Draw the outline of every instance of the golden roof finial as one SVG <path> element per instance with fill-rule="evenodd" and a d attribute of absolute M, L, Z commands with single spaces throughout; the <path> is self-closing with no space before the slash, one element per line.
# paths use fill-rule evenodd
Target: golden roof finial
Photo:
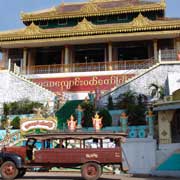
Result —
<path fill-rule="evenodd" d="M 65 3 L 64 0 L 61 0 L 61 4 L 63 7 Z"/>
<path fill-rule="evenodd" d="M 160 3 L 161 4 L 165 6 L 166 6 L 166 0 L 161 0 Z"/>
<path fill-rule="evenodd" d="M 92 0 L 91 2 L 84 4 L 84 5 L 81 9 L 80 11 L 83 13 L 91 13 L 91 12 L 95 13 L 101 11 L 101 8 L 96 5 L 98 4 L 94 3 L 93 2 Z"/>

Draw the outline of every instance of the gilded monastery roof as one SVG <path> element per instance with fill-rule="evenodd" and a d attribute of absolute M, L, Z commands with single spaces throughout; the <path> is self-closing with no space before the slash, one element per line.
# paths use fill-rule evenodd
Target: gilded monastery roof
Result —
<path fill-rule="evenodd" d="M 94 0 L 90 0 L 92 1 L 81 3 L 69 4 L 65 4 L 63 3 L 58 6 L 55 7 L 47 10 L 34 12 L 30 13 L 22 13 L 21 16 L 22 20 L 27 22 L 28 21 L 44 20 L 55 19 L 65 18 L 80 17 L 96 16 L 103 15 L 108 15 L 124 13 L 133 12 L 141 12 L 155 10 L 164 10 L 166 6 L 165 1 L 163 0 L 159 0 L 156 2 L 145 0 Z"/>
<path fill-rule="evenodd" d="M 150 31 L 154 31 L 175 30 L 179 30 L 180 32 L 180 19 L 157 20 L 155 21 L 149 19 L 145 17 L 140 13 L 134 20 L 128 23 L 116 23 L 112 24 L 96 25 L 92 23 L 85 18 L 75 26 L 71 27 L 61 28 L 46 29 L 42 29 L 38 26 L 37 26 L 33 23 L 29 26 L 23 29 L 17 30 L 19 31 L 14 31 L 0 32 L 0 42 L 7 41 L 21 40 L 28 39 L 38 39 L 55 38 L 76 37 L 92 35 L 108 34 L 121 33 L 141 32 Z"/>

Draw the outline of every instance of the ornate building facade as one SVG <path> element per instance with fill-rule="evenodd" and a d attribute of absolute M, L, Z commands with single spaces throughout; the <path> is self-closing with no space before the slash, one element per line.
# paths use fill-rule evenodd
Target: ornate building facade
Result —
<path fill-rule="evenodd" d="M 21 13 L 21 20 L 26 25 L 24 29 L 2 32 L 0 32 L 0 50 L 3 55 L 3 65 L 6 69 L 10 63 L 15 64 L 20 68 L 20 73 L 56 93 L 61 91 L 65 91 L 73 94 L 72 99 L 78 98 L 78 91 L 81 97 L 86 96 L 87 92 L 99 89 L 103 91 L 108 91 L 122 84 L 128 79 L 136 76 L 137 72 L 148 68 L 157 63 L 164 61 L 176 61 L 179 59 L 178 54 L 180 50 L 180 19 L 166 18 L 165 15 L 166 5 L 165 0 L 91 0 L 87 2 L 75 3 L 62 3 L 58 6 L 45 10 L 29 13 Z"/>

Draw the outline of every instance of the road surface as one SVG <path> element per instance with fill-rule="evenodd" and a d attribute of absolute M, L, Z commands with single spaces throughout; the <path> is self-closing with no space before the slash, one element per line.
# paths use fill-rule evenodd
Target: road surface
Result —
<path fill-rule="evenodd" d="M 29 172 L 22 178 L 17 180 L 82 180 L 82 179 L 79 173 L 72 173 L 68 172 L 64 173 L 60 172 L 41 172 Z M 104 175 L 98 180 L 178 180 L 178 178 L 173 178 L 167 177 L 169 178 L 153 177 L 141 177 L 143 176 L 135 177 L 131 176 L 133 175 Z"/>

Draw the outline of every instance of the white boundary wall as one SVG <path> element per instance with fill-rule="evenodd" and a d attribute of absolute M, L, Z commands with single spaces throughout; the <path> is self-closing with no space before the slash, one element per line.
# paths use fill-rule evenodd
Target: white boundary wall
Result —
<path fill-rule="evenodd" d="M 123 144 L 122 147 L 126 155 L 128 161 L 129 167 L 129 173 L 138 174 L 151 174 L 153 168 L 155 168 L 156 164 L 156 140 L 155 140 L 151 138 L 131 138 L 133 139 L 128 138 L 126 143 Z"/>

